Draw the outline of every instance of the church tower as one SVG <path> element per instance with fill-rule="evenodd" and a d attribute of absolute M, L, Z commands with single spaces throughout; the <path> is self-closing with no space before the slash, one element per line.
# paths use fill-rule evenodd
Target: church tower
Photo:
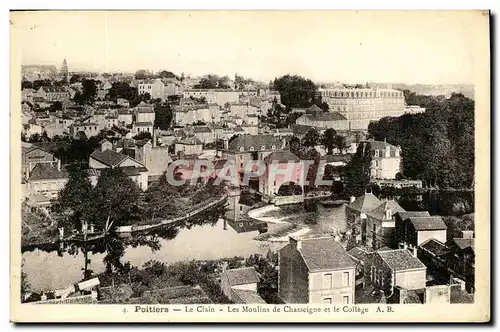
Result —
<path fill-rule="evenodd" d="M 64 59 L 62 65 L 60 72 L 60 76 L 63 80 L 67 81 L 68 79 L 68 69 L 66 59 Z"/>

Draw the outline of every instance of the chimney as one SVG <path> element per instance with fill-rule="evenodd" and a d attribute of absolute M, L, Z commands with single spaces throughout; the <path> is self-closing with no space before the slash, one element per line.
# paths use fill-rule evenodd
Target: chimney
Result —
<path fill-rule="evenodd" d="M 463 290 L 465 290 L 466 286 L 465 281 L 461 280 L 463 279 L 451 277 L 451 284 L 460 285 L 460 289 Z"/>
<path fill-rule="evenodd" d="M 412 250 L 412 254 L 416 259 L 418 255 L 417 247 L 413 247 Z"/>
<path fill-rule="evenodd" d="M 467 239 L 473 239 L 474 237 L 474 231 L 470 230 L 462 230 L 462 238 Z"/>
<path fill-rule="evenodd" d="M 408 246 L 406 242 L 404 242 L 403 245 L 403 249 L 408 249 Z"/>
<path fill-rule="evenodd" d="M 155 148 L 156 148 L 157 144 L 157 133 L 158 129 L 156 129 L 153 127 L 152 143 L 152 147 Z"/>
<path fill-rule="evenodd" d="M 61 169 L 61 162 L 59 158 L 57 162 L 57 168 L 59 172 Z"/>
<path fill-rule="evenodd" d="M 301 249 L 301 245 L 302 245 L 301 241 L 297 238 L 290 236 L 289 235 L 289 239 L 290 243 L 294 244 L 296 249 L 298 250 Z"/>
<path fill-rule="evenodd" d="M 355 196 L 351 196 L 350 199 L 350 203 L 353 203 L 356 199 L 356 197 Z"/>
<path fill-rule="evenodd" d="M 226 149 L 228 149 L 229 141 L 226 137 L 224 140 L 223 138 L 224 145 L 224 149 L 228 150 Z"/>
<path fill-rule="evenodd" d="M 392 219 L 392 211 L 390 209 L 386 209 L 385 212 L 385 219 L 388 220 Z"/>

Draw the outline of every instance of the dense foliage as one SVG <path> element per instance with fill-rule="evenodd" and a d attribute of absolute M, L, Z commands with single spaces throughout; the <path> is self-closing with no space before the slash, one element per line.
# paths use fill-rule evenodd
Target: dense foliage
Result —
<path fill-rule="evenodd" d="M 293 107 L 310 107 L 314 102 L 317 88 L 313 81 L 297 75 L 290 75 L 288 74 L 279 78 L 275 78 L 271 88 L 280 92 L 282 105 Z"/>
<path fill-rule="evenodd" d="M 403 164 L 403 174 L 407 177 L 413 179 L 421 179 L 432 185 L 437 185 L 441 187 L 469 188 L 474 180 L 474 101 L 460 94 L 453 94 L 447 100 L 441 97 L 419 96 L 406 92 L 407 103 L 417 104 L 427 108 L 426 113 L 412 115 L 408 114 L 398 117 L 386 117 L 369 125 L 369 134 L 376 140 L 387 139 L 387 142 L 402 148 Z"/>

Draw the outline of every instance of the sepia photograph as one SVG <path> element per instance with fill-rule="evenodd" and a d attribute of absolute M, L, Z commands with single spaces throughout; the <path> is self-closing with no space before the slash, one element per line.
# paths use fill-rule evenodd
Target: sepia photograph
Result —
<path fill-rule="evenodd" d="M 490 46 L 489 11 L 48 11 L 11 11 L 11 320 L 16 321 L 292 321 L 299 320 L 324 321 L 490 321 Z M 464 314 L 452 307 L 465 304 Z"/>

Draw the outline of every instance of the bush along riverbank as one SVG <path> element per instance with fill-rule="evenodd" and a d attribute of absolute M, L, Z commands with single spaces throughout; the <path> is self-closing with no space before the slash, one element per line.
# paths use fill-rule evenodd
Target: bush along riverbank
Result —
<path fill-rule="evenodd" d="M 253 255 L 245 259 L 241 257 L 223 258 L 215 260 L 195 260 L 168 264 L 155 261 L 148 261 L 140 268 L 125 263 L 121 269 L 107 272 L 97 275 L 101 282 L 101 286 L 99 299 L 100 303 L 132 303 L 163 304 L 181 303 L 185 304 L 206 303 L 228 304 L 232 302 L 223 293 L 220 286 L 220 275 L 224 266 L 229 269 L 253 266 L 261 277 L 257 290 L 260 296 L 268 303 L 278 303 L 277 286 L 278 281 L 276 267 L 278 255 L 269 253 L 268 255 Z"/>

